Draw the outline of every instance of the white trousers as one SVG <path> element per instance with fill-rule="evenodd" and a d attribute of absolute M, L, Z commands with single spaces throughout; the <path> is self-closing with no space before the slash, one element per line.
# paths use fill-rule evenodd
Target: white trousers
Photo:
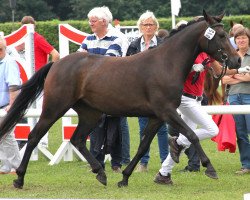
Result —
<path fill-rule="evenodd" d="M 6 135 L 1 139 L 0 144 L 0 160 L 1 162 L 0 167 L 0 171 L 2 172 L 6 172 L 6 173 L 10 172 L 12 168 L 17 169 L 19 166 L 21 162 L 21 159 L 19 151 L 17 142 L 14 137 L 14 132 L 12 131 Z"/>
<path fill-rule="evenodd" d="M 217 135 L 219 131 L 218 127 L 212 119 L 202 107 L 200 102 L 194 99 L 184 96 L 182 96 L 181 103 L 178 109 L 180 110 L 181 114 L 182 117 L 185 122 L 195 133 L 198 137 L 200 141 L 209 138 L 211 138 Z M 159 170 L 161 174 L 165 176 L 169 173 L 171 174 L 173 168 L 175 164 L 175 163 L 169 153 L 167 157 L 163 163 L 161 169 Z M 180 134 L 177 140 L 177 143 L 187 148 L 189 147 L 191 143 L 184 135 Z"/>

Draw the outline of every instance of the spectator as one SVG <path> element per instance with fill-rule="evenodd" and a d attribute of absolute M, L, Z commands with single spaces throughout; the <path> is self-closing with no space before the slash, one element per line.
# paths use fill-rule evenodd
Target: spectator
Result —
<path fill-rule="evenodd" d="M 122 46 L 123 42 L 122 38 L 117 36 L 113 30 L 109 30 L 108 27 L 109 24 L 112 20 L 112 15 L 108 7 L 102 6 L 104 7 L 96 7 L 89 11 L 88 15 L 89 23 L 91 29 L 93 33 L 85 38 L 78 51 L 82 52 L 86 52 L 108 56 L 122 56 Z M 115 172 L 121 172 L 122 153 L 121 142 L 120 140 L 117 140 L 110 150 L 111 156 L 112 157 L 111 164 L 112 170 Z M 104 160 L 105 154 L 102 152 L 96 150 L 95 148 L 100 138 L 100 134 L 99 136 L 94 130 L 90 136 L 90 151 L 101 164 L 105 168 Z M 104 114 L 104 120 L 109 122 L 109 118 Z M 121 117 L 119 124 L 119 126 L 121 122 Z"/>
<path fill-rule="evenodd" d="M 7 48 L 6 43 L 4 39 L 0 37 L 0 89 L 1 93 L 0 98 L 0 109 L 4 109 L 8 112 L 17 95 L 18 95 L 18 91 L 16 91 L 17 86 L 20 85 L 20 75 L 18 66 L 14 59 L 7 54 L 6 49 Z M 14 137 L 14 133 L 12 129 L 0 142 L 0 161 L 1 159 L 0 168 L 0 174 L 16 173 L 14 172 L 20 164 L 21 160 L 19 152 L 18 145 Z"/>
<path fill-rule="evenodd" d="M 54 62 L 58 60 L 59 60 L 60 56 L 58 52 L 43 36 L 36 32 L 34 34 L 34 42 L 35 60 L 35 71 L 37 71 L 48 62 L 49 55 L 51 55 L 51 60 Z M 27 24 L 34 24 L 34 27 L 36 23 L 33 17 L 31 16 L 24 16 L 21 21 L 21 23 L 22 25 Z M 25 49 L 20 47 L 21 48 L 18 48 L 19 51 Z"/>
<path fill-rule="evenodd" d="M 189 148 L 188 148 L 184 151 L 188 158 L 188 162 L 187 166 L 183 169 L 182 168 L 181 172 L 196 172 L 200 170 L 200 160 L 196 151 L 192 143 Z M 177 131 L 173 128 L 170 125 L 169 127 L 169 134 L 172 136 L 177 136 L 178 138 L 179 134 L 178 131 Z M 178 29 L 180 26 L 187 25 L 188 22 L 184 20 L 181 20 L 176 24 L 175 29 Z M 203 91 L 201 104 L 205 102 L 204 96 L 204 92 Z M 196 19 L 194 20 L 198 20 L 199 16 L 198 16 L 194 18 Z"/>
<path fill-rule="evenodd" d="M 236 125 L 236 130 L 237 142 L 239 150 L 240 155 L 241 169 L 238 171 L 235 173 L 241 175 L 250 173 L 250 143 L 249 139 L 250 127 L 250 114 L 244 114 L 236 115 L 235 113 L 234 117 Z M 231 76 L 227 76 L 223 77 L 223 84 L 229 84 L 230 86 L 228 100 L 230 105 L 250 105 L 250 74 L 248 73 L 242 74 L 236 74 Z M 237 69 L 240 73 L 244 67 L 250 69 L 250 32 L 248 28 L 240 27 L 235 31 L 234 38 L 236 45 L 237 45 L 238 53 L 242 59 L 241 68 Z"/>
<path fill-rule="evenodd" d="M 24 59 L 25 61 L 25 57 L 23 53 L 21 53 L 21 51 L 18 52 L 15 47 L 11 47 L 7 46 L 6 50 L 7 54 L 9 54 L 12 58 L 17 59 L 17 58 L 20 59 Z M 26 140 L 18 140 L 17 142 L 20 150 L 22 149 L 27 142 Z M 20 120 L 19 123 L 27 123 L 27 118 L 24 118 Z M 22 80 L 21 83 L 22 85 Z"/>
<path fill-rule="evenodd" d="M 121 120 L 120 124 L 120 128 L 122 144 L 122 159 L 121 164 L 124 165 L 128 165 L 130 161 L 130 138 L 128 124 L 127 117 L 122 117 Z M 112 16 L 111 12 L 107 12 L 110 16 L 111 21 L 109 22 L 108 29 L 112 35 L 116 36 L 122 39 L 122 45 L 121 47 L 122 51 L 122 55 L 123 57 L 127 55 L 126 54 L 129 44 L 129 42 L 126 35 L 116 28 L 111 25 L 113 17 Z"/>
<path fill-rule="evenodd" d="M 243 28 L 243 25 L 241 24 L 234 24 L 231 29 L 230 34 L 233 36 L 230 37 L 230 41 L 232 45 L 236 50 L 237 48 L 237 46 L 235 42 L 234 35 L 236 31 L 240 28 Z"/>
<path fill-rule="evenodd" d="M 34 49 L 35 59 L 35 71 L 37 71 L 48 62 L 49 56 L 50 54 L 51 56 L 51 60 L 54 62 L 58 60 L 59 60 L 60 56 L 58 52 L 43 36 L 36 32 L 34 34 Z M 34 27 L 36 23 L 33 17 L 31 16 L 24 16 L 21 21 L 21 23 L 22 25 L 27 24 L 34 24 Z M 41 140 L 39 144 L 47 148 L 48 146 L 48 132 Z M 17 51 L 21 53 L 19 54 L 23 54 L 24 50 L 25 50 L 24 43 L 16 47 Z M 37 102 L 36 107 L 38 108 L 42 108 L 42 102 L 43 98 L 41 97 Z"/>
<path fill-rule="evenodd" d="M 164 29 L 159 29 L 157 35 L 158 37 L 164 39 L 164 38 L 169 36 L 169 34 L 168 30 Z"/>
<path fill-rule="evenodd" d="M 142 36 L 131 43 L 129 47 L 127 52 L 127 56 L 129 56 L 143 51 L 155 46 L 159 45 L 162 41 L 162 39 L 155 35 L 159 27 L 159 25 L 158 21 L 153 13 L 154 12 L 147 11 L 141 15 L 137 23 L 137 25 L 139 29 L 142 34 Z M 158 137 L 158 142 L 160 155 L 161 163 L 164 161 L 168 154 L 168 142 L 167 129 L 166 125 L 163 125 L 159 130 L 157 135 Z M 137 172 L 147 172 L 148 170 L 149 154 L 149 148 L 145 155 L 141 158 L 140 164 L 138 165 Z M 140 140 L 142 139 L 143 135 L 143 131 L 145 128 L 148 122 L 148 118 L 144 117 L 138 117 L 140 132 Z"/>

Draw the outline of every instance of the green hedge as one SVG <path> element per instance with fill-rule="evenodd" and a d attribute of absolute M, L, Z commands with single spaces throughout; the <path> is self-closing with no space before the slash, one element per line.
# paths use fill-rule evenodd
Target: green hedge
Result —
<path fill-rule="evenodd" d="M 64 21 L 53 20 L 51 21 L 38 21 L 36 25 L 36 31 L 42 35 L 57 49 L 58 49 L 58 24 L 63 23 L 67 23 L 74 27 L 75 28 L 88 33 L 91 33 L 91 31 L 87 21 L 76 21 L 78 20 Z M 244 16 L 235 16 L 225 17 L 224 16 L 223 21 L 225 28 L 225 30 L 229 31 L 230 27 L 230 20 L 234 21 L 235 22 L 239 22 L 241 19 L 245 25 L 243 26 L 250 27 L 250 15 L 246 15 Z M 4 31 L 5 35 L 11 34 L 12 30 L 16 30 L 21 26 L 20 23 L 4 23 L 0 24 L 0 31 Z M 170 30 L 172 25 L 171 18 L 160 18 L 159 20 L 160 28 Z M 119 22 L 123 26 L 131 26 L 136 25 L 137 21 L 131 20 L 129 21 L 125 21 Z M 79 46 L 72 43 L 70 45 L 70 52 L 74 52 Z M 177 22 L 183 19 L 188 21 L 192 19 L 193 18 L 176 18 L 176 22 Z"/>

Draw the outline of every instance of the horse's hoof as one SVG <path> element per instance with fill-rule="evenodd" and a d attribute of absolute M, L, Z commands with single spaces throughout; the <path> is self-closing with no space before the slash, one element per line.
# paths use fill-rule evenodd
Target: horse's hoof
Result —
<path fill-rule="evenodd" d="M 101 183 L 106 186 L 107 184 L 107 178 L 105 173 L 98 173 L 96 177 L 97 180 Z"/>
<path fill-rule="evenodd" d="M 212 171 L 206 170 L 205 173 L 205 175 L 213 179 L 218 179 L 218 177 L 216 171 Z"/>
<path fill-rule="evenodd" d="M 19 189 L 23 189 L 23 184 L 21 184 L 17 179 L 13 181 L 13 185 L 14 187 Z"/>
<path fill-rule="evenodd" d="M 119 183 L 118 181 L 118 186 L 119 188 L 123 187 L 127 187 L 128 186 L 128 182 L 124 181 L 120 181 Z"/>

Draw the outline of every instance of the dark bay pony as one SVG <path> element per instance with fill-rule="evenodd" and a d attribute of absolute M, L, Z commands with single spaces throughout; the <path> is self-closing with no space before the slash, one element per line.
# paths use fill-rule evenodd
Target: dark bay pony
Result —
<path fill-rule="evenodd" d="M 55 63 L 50 63 L 46 65 L 21 87 L 21 92 L 3 121 L 0 125 L 0 139 L 24 116 L 26 110 L 44 89 L 43 109 L 39 121 L 31 132 L 23 159 L 17 171 L 18 178 L 14 182 L 15 188 L 22 188 L 24 184 L 24 177 L 32 151 L 51 126 L 71 108 L 77 112 L 79 119 L 78 125 L 70 141 L 78 149 L 91 165 L 93 173 L 97 173 L 96 179 L 103 184 L 107 185 L 107 177 L 101 165 L 90 153 L 86 147 L 85 141 L 88 135 L 97 124 L 103 112 L 115 116 L 146 116 L 150 119 L 144 131 L 144 136 L 133 159 L 123 172 L 123 179 L 118 183 L 119 187 L 128 186 L 128 180 L 137 163 L 146 151 L 160 126 L 164 123 L 169 124 L 183 134 L 195 145 L 203 166 L 207 168 L 205 174 L 212 178 L 217 178 L 216 171 L 200 145 L 198 137 L 194 133 L 184 122 L 176 111 L 181 101 L 183 85 L 195 59 L 200 52 L 206 52 L 220 62 L 227 62 L 229 68 L 238 68 L 240 64 L 240 59 L 237 53 L 232 47 L 221 23 L 223 16 L 210 16 L 203 10 L 204 19 L 199 21 L 190 23 L 182 30 L 177 32 L 156 48 L 126 58 L 109 57 L 84 53 L 73 53 Z M 216 33 L 213 38 L 209 39 L 203 35 L 210 26 Z"/>

